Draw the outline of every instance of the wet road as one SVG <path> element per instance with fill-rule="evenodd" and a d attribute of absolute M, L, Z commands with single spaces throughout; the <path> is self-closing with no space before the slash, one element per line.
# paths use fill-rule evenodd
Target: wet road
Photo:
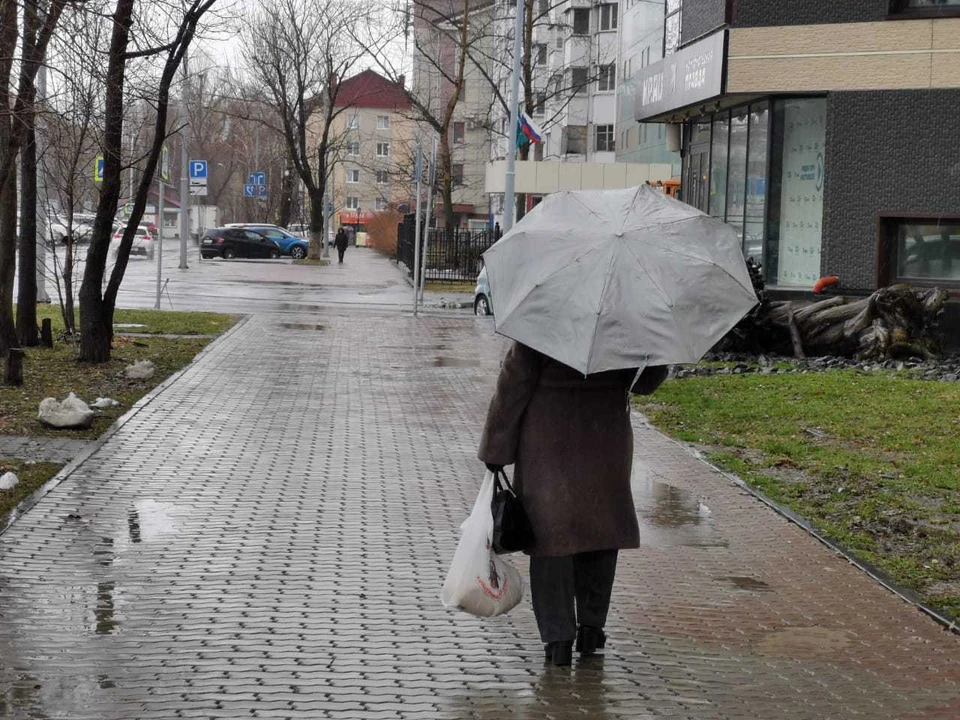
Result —
<path fill-rule="evenodd" d="M 480 426 L 504 346 L 485 319 L 410 315 L 371 306 L 364 312 L 334 305 L 303 313 L 258 314 L 216 343 L 176 381 L 148 403 L 0 538 L 0 718 L 138 718 L 509 718 L 886 719 L 960 718 L 960 641 L 636 418 L 635 498 L 644 548 L 622 554 L 610 617 L 607 655 L 563 669 L 544 665 L 528 600 L 507 616 L 484 620 L 443 609 L 438 597 L 460 524 L 475 496 L 482 468 L 475 458 Z M 372 263 L 339 281 L 344 295 L 386 283 L 384 298 L 403 280 Z M 278 292 L 289 303 L 283 287 L 249 281 L 251 298 Z"/>

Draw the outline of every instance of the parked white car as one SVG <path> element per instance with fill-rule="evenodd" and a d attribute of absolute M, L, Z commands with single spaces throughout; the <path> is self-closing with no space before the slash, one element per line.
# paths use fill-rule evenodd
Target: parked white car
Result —
<path fill-rule="evenodd" d="M 76 213 L 72 219 L 72 223 L 68 223 L 68 217 L 61 215 L 51 218 L 48 226 L 47 235 L 51 243 L 59 244 L 65 244 L 68 236 L 72 235 L 75 244 L 89 243 L 93 228 L 93 216 Z"/>
<path fill-rule="evenodd" d="M 150 260 L 154 259 L 155 253 L 155 241 L 153 236 L 146 225 L 139 225 L 131 247 L 130 256 L 143 256 Z M 115 245 L 113 253 L 115 258 L 119 250 L 119 243 L 123 236 L 124 228 L 122 227 L 113 234 L 111 242 Z"/>

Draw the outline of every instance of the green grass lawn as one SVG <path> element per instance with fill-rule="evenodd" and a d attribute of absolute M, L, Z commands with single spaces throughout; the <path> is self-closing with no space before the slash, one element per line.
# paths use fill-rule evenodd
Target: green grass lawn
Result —
<path fill-rule="evenodd" d="M 0 475 L 11 471 L 18 476 L 19 482 L 11 491 L 0 491 L 0 530 L 4 527 L 7 514 L 18 504 L 34 491 L 39 488 L 57 473 L 64 466 L 53 463 L 28 463 L 23 461 L 16 460 L 12 461 L 0 461 Z"/>
<path fill-rule="evenodd" d="M 117 332 L 161 334 L 204 334 L 215 335 L 224 332 L 239 320 L 239 316 L 204 312 L 189 312 L 143 309 L 116 309 L 114 315 L 114 324 L 136 324 L 146 326 L 142 328 L 130 328 L 118 329 Z M 38 306 L 38 322 L 45 318 L 51 318 L 55 335 L 63 331 L 64 325 L 59 304 Z M 79 324 L 79 311 L 76 318 Z"/>
<path fill-rule="evenodd" d="M 445 283 L 426 281 L 424 288 L 425 292 L 443 293 L 452 294 L 473 294 L 476 287 L 476 282 L 449 283 Z"/>
<path fill-rule="evenodd" d="M 901 585 L 918 591 L 925 600 L 945 613 L 960 616 L 960 383 L 922 382 L 894 374 L 836 371 L 810 374 L 712 376 L 670 381 L 636 405 L 653 423 L 675 437 L 701 446 L 714 463 L 735 473 L 773 499 L 804 515 L 821 531 L 889 574 Z"/>

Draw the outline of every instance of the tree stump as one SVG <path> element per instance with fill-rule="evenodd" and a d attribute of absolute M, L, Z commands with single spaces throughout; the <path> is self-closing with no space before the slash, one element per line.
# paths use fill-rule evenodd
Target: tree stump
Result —
<path fill-rule="evenodd" d="M 42 320 L 41 329 L 41 343 L 42 347 L 53 348 L 52 323 L 51 318 L 46 318 Z"/>
<path fill-rule="evenodd" d="M 4 365 L 4 384 L 11 386 L 19 386 L 23 384 L 23 361 L 24 353 L 21 348 L 9 348 L 6 354 Z"/>

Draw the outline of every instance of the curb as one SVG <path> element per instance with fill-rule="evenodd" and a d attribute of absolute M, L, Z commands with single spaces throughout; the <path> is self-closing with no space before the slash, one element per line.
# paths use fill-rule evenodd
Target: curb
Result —
<path fill-rule="evenodd" d="M 852 565 L 867 575 L 883 587 L 939 624 L 947 631 L 960 635 L 960 621 L 951 619 L 925 603 L 916 592 L 900 586 L 885 572 L 858 557 L 844 546 L 819 532 L 805 517 L 770 498 L 750 485 L 737 475 L 722 469 L 710 462 L 700 451 L 686 443 L 670 437 L 651 424 L 643 414 L 634 409 L 633 414 L 640 419 L 644 427 L 657 433 L 708 467 L 770 508 L 790 522 L 796 525 L 833 552 L 843 557 Z"/>
<path fill-rule="evenodd" d="M 438 303 L 434 304 L 427 304 L 425 301 L 421 308 L 446 309 L 462 309 L 473 308 L 473 301 L 451 301 L 443 304 Z M 413 288 L 413 282 L 405 272 L 403 278 L 411 289 Z"/>
<path fill-rule="evenodd" d="M 175 382 L 194 364 L 203 357 L 219 343 L 238 331 L 253 316 L 245 314 L 237 323 L 198 353 L 186 366 L 169 377 L 131 406 L 129 410 L 114 421 L 101 436 L 89 442 L 79 454 L 43 485 L 25 498 L 10 511 L 5 522 L 0 528 L 0 538 L 4 535 L 16 521 L 22 517 L 44 497 L 66 479 L 84 462 L 100 449 L 115 433 L 141 410 L 154 400 Z"/>

